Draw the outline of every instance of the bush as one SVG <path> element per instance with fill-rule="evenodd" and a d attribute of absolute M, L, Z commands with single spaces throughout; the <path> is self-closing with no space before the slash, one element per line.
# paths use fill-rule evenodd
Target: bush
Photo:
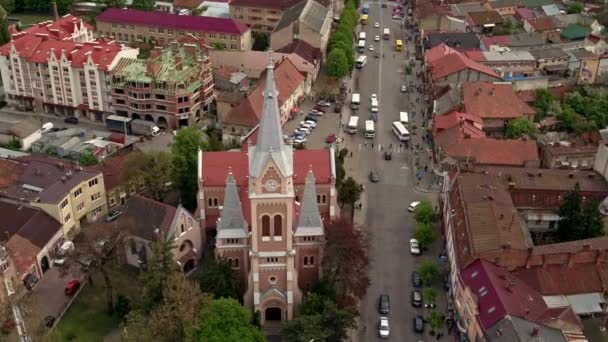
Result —
<path fill-rule="evenodd" d="M 429 287 L 433 285 L 439 278 L 439 270 L 435 262 L 426 260 L 419 265 L 417 270 L 420 275 L 423 285 Z"/>

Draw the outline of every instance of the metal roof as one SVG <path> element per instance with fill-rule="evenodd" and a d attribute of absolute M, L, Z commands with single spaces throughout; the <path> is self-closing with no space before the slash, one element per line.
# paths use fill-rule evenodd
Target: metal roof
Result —
<path fill-rule="evenodd" d="M 309 236 L 322 235 L 324 234 L 323 227 L 323 223 L 320 214 L 317 202 L 317 196 L 314 176 L 311 168 L 308 172 L 305 183 L 301 209 L 299 215 L 298 225 L 294 236 Z"/>
<path fill-rule="evenodd" d="M 230 168 L 230 170 L 226 178 L 226 185 L 224 195 L 224 201 L 222 205 L 222 211 L 220 219 L 217 225 L 217 238 L 246 238 L 248 234 L 248 227 L 243 215 L 242 208 L 237 188 L 235 179 Z"/>

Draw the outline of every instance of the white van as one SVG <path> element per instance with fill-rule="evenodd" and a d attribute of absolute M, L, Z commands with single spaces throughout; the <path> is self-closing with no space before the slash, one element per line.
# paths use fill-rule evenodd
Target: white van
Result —
<path fill-rule="evenodd" d="M 53 123 L 49 122 L 43 124 L 41 129 L 42 133 L 50 132 L 54 127 Z"/>
<path fill-rule="evenodd" d="M 400 112 L 399 115 L 399 121 L 405 126 L 407 126 L 409 123 L 409 117 L 408 112 Z"/>

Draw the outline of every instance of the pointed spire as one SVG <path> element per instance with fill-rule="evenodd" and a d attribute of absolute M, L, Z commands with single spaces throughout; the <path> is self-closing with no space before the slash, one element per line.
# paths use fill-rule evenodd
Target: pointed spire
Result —
<path fill-rule="evenodd" d="M 318 207 L 315 180 L 311 164 L 305 181 L 304 193 L 302 199 L 302 203 L 299 215 L 298 225 L 295 234 L 296 236 L 313 235 L 323 235 L 323 224 Z"/>
<path fill-rule="evenodd" d="M 272 51 L 269 49 L 269 61 L 267 69 L 265 88 L 263 94 L 264 100 L 256 148 L 257 146 L 258 151 L 264 151 L 266 152 L 270 150 L 281 151 L 285 146 L 282 135 L 282 129 L 280 119 L 280 111 L 278 103 L 278 91 L 276 87 L 274 76 L 274 62 L 272 58 Z"/>
<path fill-rule="evenodd" d="M 217 227 L 218 233 L 217 238 L 243 238 L 247 237 L 248 228 L 243 216 L 241 204 L 235 178 L 233 176 L 231 167 L 230 167 L 227 175 L 224 196 L 223 206 L 220 220 Z"/>

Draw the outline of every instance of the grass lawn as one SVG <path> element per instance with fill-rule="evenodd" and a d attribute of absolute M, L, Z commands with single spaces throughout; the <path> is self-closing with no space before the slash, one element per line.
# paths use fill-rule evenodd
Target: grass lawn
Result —
<path fill-rule="evenodd" d="M 34 13 L 11 13 L 7 16 L 11 17 L 18 18 L 21 22 L 23 26 L 27 26 L 38 23 L 43 21 L 52 20 L 53 20 L 53 16 L 49 14 L 49 15 L 40 14 Z"/>

